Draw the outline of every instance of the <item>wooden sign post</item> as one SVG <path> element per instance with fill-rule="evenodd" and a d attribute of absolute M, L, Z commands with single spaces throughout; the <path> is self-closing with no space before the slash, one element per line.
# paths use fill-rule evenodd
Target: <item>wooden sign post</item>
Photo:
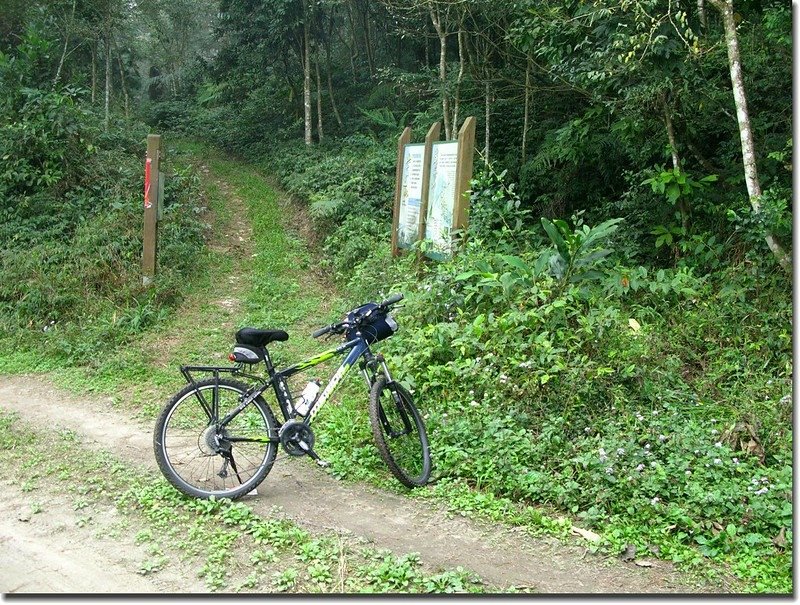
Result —
<path fill-rule="evenodd" d="M 453 230 L 465 230 L 468 225 L 468 214 L 470 203 L 470 198 L 466 193 L 470 188 L 470 182 L 472 178 L 476 123 L 476 119 L 470 115 L 464 122 L 458 134 L 458 153 L 456 173 L 456 194 Z"/>
<path fill-rule="evenodd" d="M 161 139 L 160 135 L 149 134 L 147 140 L 147 153 L 145 165 L 144 204 L 144 225 L 142 265 L 143 285 L 148 286 L 152 283 L 156 273 L 157 259 L 157 232 L 158 212 L 160 204 L 161 174 L 159 168 L 162 155 L 161 150 Z"/>
<path fill-rule="evenodd" d="M 399 255 L 400 251 L 398 244 L 398 233 L 403 180 L 403 171 L 405 147 L 411 140 L 411 127 L 406 127 L 398 140 L 398 145 L 396 175 L 396 181 L 394 202 L 392 232 L 391 237 L 391 244 L 392 256 L 395 257 Z"/>

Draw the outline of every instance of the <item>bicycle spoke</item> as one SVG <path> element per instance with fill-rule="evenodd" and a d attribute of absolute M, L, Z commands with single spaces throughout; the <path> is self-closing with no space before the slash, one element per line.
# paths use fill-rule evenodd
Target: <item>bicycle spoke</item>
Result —
<path fill-rule="evenodd" d="M 237 497 L 248 492 L 260 482 L 271 467 L 278 449 L 274 417 L 261 399 L 252 401 L 239 410 L 242 398 L 249 388 L 235 381 L 208 379 L 174 400 L 159 419 L 156 437 L 156 449 L 160 467 L 170 481 L 181 490 L 195 496 Z M 209 416 L 230 415 L 230 421 L 224 427 L 210 420 Z"/>
<path fill-rule="evenodd" d="M 387 383 L 385 378 L 379 377 L 371 392 L 370 399 L 370 416 L 374 437 L 380 454 L 393 474 L 405 485 L 412 487 L 425 484 L 430 474 L 431 465 L 429 448 L 423 422 L 415 408 L 410 395 L 396 383 Z"/>

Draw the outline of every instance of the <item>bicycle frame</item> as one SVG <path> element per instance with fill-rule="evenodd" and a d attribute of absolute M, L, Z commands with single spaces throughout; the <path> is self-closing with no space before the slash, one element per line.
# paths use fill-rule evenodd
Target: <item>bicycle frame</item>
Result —
<path fill-rule="evenodd" d="M 303 423 L 308 425 L 327 401 L 345 376 L 349 373 L 356 361 L 369 351 L 369 346 L 363 338 L 359 337 L 327 351 L 280 371 L 270 371 L 271 381 L 275 390 L 284 417 L 288 420 L 290 416 L 291 397 L 286 386 L 286 379 L 292 376 L 324 362 L 338 355 L 346 354 L 345 358 L 306 414 Z"/>
<path fill-rule="evenodd" d="M 264 347 L 265 358 L 264 362 L 269 376 L 267 381 L 263 377 L 243 372 L 241 364 L 234 366 L 181 366 L 181 372 L 190 384 L 196 383 L 190 372 L 211 372 L 217 380 L 221 372 L 243 376 L 260 383 L 226 417 L 219 420 L 219 425 L 224 426 L 239 414 L 242 410 L 271 386 L 272 386 L 285 421 L 292 417 L 292 399 L 286 381 L 290 377 L 329 360 L 338 355 L 347 355 L 308 411 L 302 422 L 308 426 L 358 360 L 363 356 L 362 371 L 369 387 L 373 383 L 367 370 L 376 361 L 365 338 L 360 336 L 282 370 L 276 370 L 266 347 Z M 210 407 L 198 391 L 197 396 L 210 418 L 219 415 L 215 400 Z M 381 360 L 387 379 L 391 380 L 386 363 Z"/>

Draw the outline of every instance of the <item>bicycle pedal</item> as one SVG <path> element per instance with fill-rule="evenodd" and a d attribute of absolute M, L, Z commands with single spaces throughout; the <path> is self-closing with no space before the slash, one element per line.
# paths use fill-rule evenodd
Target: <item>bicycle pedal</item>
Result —
<path fill-rule="evenodd" d="M 326 468 L 330 466 L 330 462 L 326 460 L 319 458 L 315 460 L 315 461 L 318 466 L 322 468 Z"/>

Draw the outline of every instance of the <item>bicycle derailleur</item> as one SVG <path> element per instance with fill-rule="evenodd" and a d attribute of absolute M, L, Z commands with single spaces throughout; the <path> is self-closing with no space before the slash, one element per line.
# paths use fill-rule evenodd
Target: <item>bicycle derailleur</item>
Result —
<path fill-rule="evenodd" d="M 295 419 L 291 419 L 284 423 L 279 432 L 279 437 L 281 444 L 286 452 L 292 456 L 300 456 L 309 455 L 320 467 L 326 467 L 330 464 L 321 458 L 313 449 L 315 438 L 312 428 L 301 421 Z"/>

